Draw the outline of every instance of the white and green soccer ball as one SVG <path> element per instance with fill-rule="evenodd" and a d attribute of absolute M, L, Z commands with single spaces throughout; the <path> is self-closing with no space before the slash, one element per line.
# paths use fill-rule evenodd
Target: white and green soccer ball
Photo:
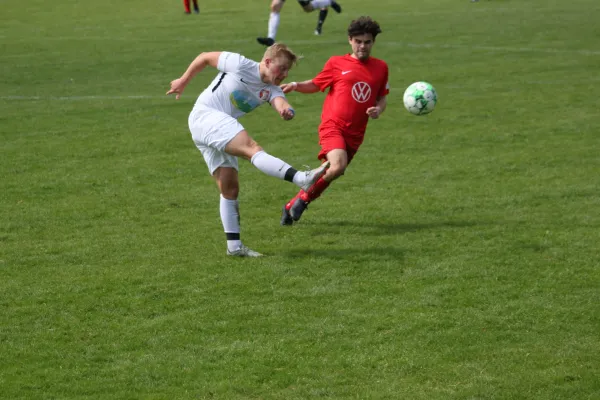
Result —
<path fill-rule="evenodd" d="M 411 113 L 417 115 L 422 115 L 427 114 L 433 111 L 437 102 L 437 94 L 434 88 L 429 82 L 420 81 L 412 84 L 405 90 L 403 100 L 405 108 Z"/>

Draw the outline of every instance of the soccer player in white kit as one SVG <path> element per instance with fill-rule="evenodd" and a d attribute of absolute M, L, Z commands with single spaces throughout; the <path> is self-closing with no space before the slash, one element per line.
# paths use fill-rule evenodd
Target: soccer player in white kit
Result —
<path fill-rule="evenodd" d="M 208 65 L 217 68 L 220 72 L 206 89 L 199 96 L 189 116 L 188 122 L 194 143 L 201 152 L 208 167 L 220 190 L 220 214 L 227 240 L 227 254 L 232 256 L 257 257 L 263 255 L 248 248 L 241 242 L 238 199 L 239 188 L 238 171 L 238 157 L 245 158 L 265 174 L 292 182 L 306 190 L 324 174 L 329 164 L 325 163 L 319 167 L 310 171 L 298 171 L 285 162 L 267 153 L 251 137 L 237 119 L 268 101 L 285 121 L 294 118 L 294 111 L 279 86 L 287 76 L 289 71 L 297 60 L 297 56 L 284 44 L 275 44 L 267 49 L 260 63 L 246 58 L 239 54 L 228 52 L 211 52 L 201 53 L 189 66 L 181 77 L 172 81 L 167 95 L 175 93 L 177 100 L 191 79 Z"/>

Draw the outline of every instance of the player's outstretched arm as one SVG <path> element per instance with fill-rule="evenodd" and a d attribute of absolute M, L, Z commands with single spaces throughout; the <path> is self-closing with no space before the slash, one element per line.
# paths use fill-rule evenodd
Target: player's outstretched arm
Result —
<path fill-rule="evenodd" d="M 302 93 L 314 93 L 320 91 L 320 88 L 315 84 L 314 84 L 312 80 L 308 80 L 301 82 L 292 82 L 281 85 L 281 88 L 285 94 L 295 90 Z"/>
<path fill-rule="evenodd" d="M 272 99 L 271 104 L 273 108 L 277 111 L 284 120 L 290 120 L 296 115 L 294 110 L 284 97 L 279 96 Z"/>
<path fill-rule="evenodd" d="M 378 98 L 375 106 L 373 107 L 369 107 L 366 112 L 371 118 L 376 119 L 384 112 L 387 106 L 387 101 L 386 96 L 383 96 Z"/>
<path fill-rule="evenodd" d="M 170 84 L 171 88 L 166 94 L 168 95 L 172 94 L 176 94 L 176 99 L 178 99 L 187 85 L 195 75 L 203 70 L 208 64 L 216 69 L 221 52 L 206 52 L 200 54 L 195 58 L 181 77 L 172 81 Z"/>

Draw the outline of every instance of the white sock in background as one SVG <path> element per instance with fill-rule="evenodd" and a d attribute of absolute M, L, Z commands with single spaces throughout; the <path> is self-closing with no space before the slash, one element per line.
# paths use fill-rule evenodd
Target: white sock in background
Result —
<path fill-rule="evenodd" d="M 280 21 L 280 14 L 275 12 L 271 12 L 269 17 L 268 28 L 268 37 L 274 40 L 276 40 L 275 39 Z"/>
<path fill-rule="evenodd" d="M 240 233 L 239 206 L 237 200 L 229 200 L 220 195 L 220 213 L 222 222 L 227 239 L 227 246 L 229 251 L 235 251 L 241 246 Z"/>

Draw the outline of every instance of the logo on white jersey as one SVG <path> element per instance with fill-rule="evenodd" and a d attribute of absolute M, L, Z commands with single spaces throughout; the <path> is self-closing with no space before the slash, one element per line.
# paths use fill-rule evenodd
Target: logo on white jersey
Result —
<path fill-rule="evenodd" d="M 371 95 L 371 89 L 367 82 L 358 82 L 353 85 L 352 90 L 352 96 L 357 102 L 362 103 L 368 101 Z"/>
<path fill-rule="evenodd" d="M 269 98 L 271 93 L 270 90 L 266 89 L 262 89 L 259 93 L 259 98 L 263 101 L 268 101 Z"/>
<path fill-rule="evenodd" d="M 344 75 L 353 71 L 350 70 L 348 71 L 342 71 L 341 74 Z"/>

